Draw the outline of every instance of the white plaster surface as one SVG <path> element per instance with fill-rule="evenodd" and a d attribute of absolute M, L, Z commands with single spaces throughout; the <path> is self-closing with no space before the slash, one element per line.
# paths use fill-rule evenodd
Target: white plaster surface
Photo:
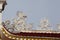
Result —
<path fill-rule="evenodd" d="M 4 4 L 0 3 L 0 9 L 2 9 L 2 5 Z"/>
<path fill-rule="evenodd" d="M 0 13 L 0 30 L 2 27 L 2 13 Z"/>

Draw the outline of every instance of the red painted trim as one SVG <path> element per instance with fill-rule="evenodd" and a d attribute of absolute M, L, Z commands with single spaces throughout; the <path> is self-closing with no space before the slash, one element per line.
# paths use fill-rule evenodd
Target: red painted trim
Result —
<path fill-rule="evenodd" d="M 33 33 L 25 32 L 15 33 L 11 33 L 10 31 L 11 34 L 22 36 L 32 36 L 43 37 L 56 37 L 60 38 L 60 33 Z M 4 25 L 3 25 L 5 29 L 6 29 Z M 7 31 L 9 32 L 8 30 Z"/>

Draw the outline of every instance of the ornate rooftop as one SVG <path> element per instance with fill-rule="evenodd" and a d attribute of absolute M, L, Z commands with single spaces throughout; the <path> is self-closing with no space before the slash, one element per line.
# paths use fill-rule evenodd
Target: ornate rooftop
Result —
<path fill-rule="evenodd" d="M 49 22 L 47 18 L 45 18 L 40 20 L 40 25 L 37 26 L 39 28 L 39 30 L 34 30 L 34 29 L 32 29 L 33 28 L 33 24 L 31 23 L 29 24 L 26 23 L 26 18 L 28 17 L 23 12 L 19 11 L 17 12 L 17 18 L 14 18 L 12 19 L 12 24 L 10 20 L 6 20 L 6 21 L 4 21 L 4 22 L 6 29 L 8 29 L 11 32 L 17 33 L 17 32 L 36 32 L 37 34 L 39 32 L 45 33 L 46 31 L 47 33 L 49 32 L 52 33 L 53 32 L 53 33 L 56 33 L 57 32 L 57 33 L 60 33 L 59 29 L 60 30 L 60 24 L 57 24 L 58 31 L 53 29 L 50 29 L 51 25 Z M 41 30 L 40 30 L 41 29 Z"/>

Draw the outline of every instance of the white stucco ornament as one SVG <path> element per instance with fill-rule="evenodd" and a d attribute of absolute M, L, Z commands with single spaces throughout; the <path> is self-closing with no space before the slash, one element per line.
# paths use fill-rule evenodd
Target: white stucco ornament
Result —
<path fill-rule="evenodd" d="M 48 20 L 49 19 L 42 19 L 40 22 L 41 27 L 47 27 L 49 25 Z"/>
<path fill-rule="evenodd" d="M 57 27 L 60 31 L 60 24 L 57 24 Z"/>
<path fill-rule="evenodd" d="M 40 27 L 43 29 L 48 29 L 49 25 L 50 26 L 49 22 L 47 18 L 43 18 L 45 19 L 41 19 L 40 24 L 39 28 Z"/>

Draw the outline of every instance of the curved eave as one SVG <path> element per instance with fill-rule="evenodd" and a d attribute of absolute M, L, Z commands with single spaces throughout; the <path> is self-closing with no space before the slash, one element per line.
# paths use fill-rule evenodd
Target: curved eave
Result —
<path fill-rule="evenodd" d="M 12 33 L 5 29 L 7 28 L 3 27 L 2 30 L 3 34 L 7 37 L 10 38 L 14 39 L 12 38 L 16 38 L 19 37 L 17 38 L 24 37 L 40 37 L 38 38 L 43 37 L 56 38 L 60 38 L 60 33 L 34 33 L 24 32 L 16 33 Z"/>

